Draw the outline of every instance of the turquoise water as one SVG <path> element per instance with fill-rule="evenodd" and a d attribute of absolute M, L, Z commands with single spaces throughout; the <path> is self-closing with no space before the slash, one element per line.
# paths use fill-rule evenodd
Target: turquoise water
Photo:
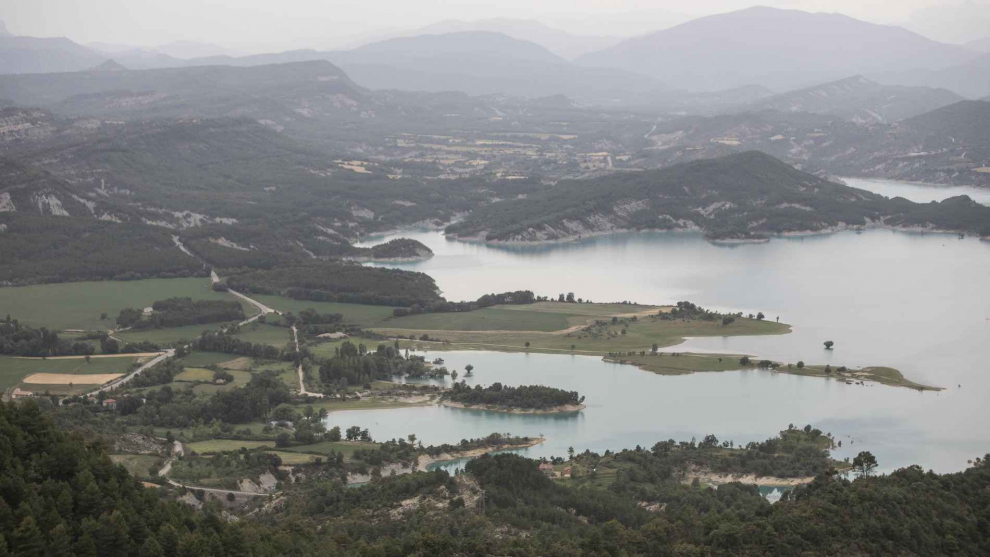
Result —
<path fill-rule="evenodd" d="M 877 456 L 884 471 L 914 463 L 943 472 L 965 468 L 968 460 L 990 452 L 990 430 L 978 425 L 990 421 L 987 403 L 990 392 L 990 243 L 971 238 L 874 230 L 784 239 L 725 247 L 715 246 L 696 234 L 670 233 L 621 234 L 547 246 L 498 247 L 449 241 L 437 232 L 403 233 L 429 245 L 437 255 L 428 261 L 394 265 L 432 275 L 449 300 L 474 299 L 485 293 L 527 288 L 548 296 L 570 291 L 596 301 L 632 300 L 643 303 L 669 303 L 686 299 L 714 309 L 763 313 L 794 325 L 794 332 L 786 336 L 691 338 L 677 350 L 747 353 L 778 360 L 853 366 L 886 365 L 900 369 L 909 378 L 948 389 L 937 394 L 890 387 L 848 385 L 834 381 L 749 371 L 665 377 L 590 357 L 479 352 L 443 353 L 449 367 L 476 366 L 474 383 L 541 384 L 576 390 L 588 396 L 587 409 L 575 415 L 555 416 L 514 415 L 434 407 L 333 413 L 329 419 L 333 425 L 368 427 L 378 440 L 415 434 L 426 444 L 457 441 L 498 431 L 524 435 L 546 434 L 547 442 L 523 452 L 533 456 L 564 455 L 568 446 L 599 451 L 646 446 L 665 439 L 685 440 L 710 433 L 740 443 L 765 439 L 789 424 L 812 424 L 844 441 L 839 458 L 869 449 Z M 836 342 L 833 352 L 822 349 L 825 339 Z"/>

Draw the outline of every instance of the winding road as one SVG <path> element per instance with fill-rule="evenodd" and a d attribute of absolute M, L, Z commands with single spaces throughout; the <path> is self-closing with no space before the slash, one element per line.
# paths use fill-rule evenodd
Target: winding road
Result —
<path fill-rule="evenodd" d="M 222 494 L 229 494 L 249 496 L 255 496 L 266 495 L 260 493 L 202 487 L 180 483 L 167 478 L 171 471 L 172 465 L 178 457 L 184 456 L 184 448 L 181 442 L 174 440 L 171 456 L 167 459 L 165 463 L 158 473 L 158 477 L 164 477 L 170 485 L 177 487 L 181 487 L 193 490 L 202 490 L 200 491 Z"/>

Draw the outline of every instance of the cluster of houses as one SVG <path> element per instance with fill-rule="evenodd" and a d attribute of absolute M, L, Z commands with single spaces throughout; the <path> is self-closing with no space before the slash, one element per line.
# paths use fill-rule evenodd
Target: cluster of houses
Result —
<path fill-rule="evenodd" d="M 572 474 L 572 470 L 570 466 L 566 466 L 561 474 L 558 474 L 555 470 L 554 465 L 550 463 L 544 462 L 539 465 L 539 470 L 545 475 L 550 478 L 562 477 L 563 478 L 571 478 Z"/>
<path fill-rule="evenodd" d="M 38 397 L 38 393 L 21 389 L 18 386 L 6 392 L 4 398 L 7 401 L 15 401 Z M 111 398 L 105 399 L 101 402 L 96 398 L 92 396 L 87 397 L 89 402 L 94 404 L 99 403 L 105 408 L 109 410 L 116 410 L 117 406 L 117 400 Z"/>

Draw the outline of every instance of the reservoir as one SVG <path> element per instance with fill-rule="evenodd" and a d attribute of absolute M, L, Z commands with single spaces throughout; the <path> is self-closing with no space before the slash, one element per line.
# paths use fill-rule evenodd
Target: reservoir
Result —
<path fill-rule="evenodd" d="M 962 470 L 970 459 L 990 453 L 990 431 L 978 424 L 990 422 L 990 243 L 976 238 L 874 230 L 774 239 L 768 243 L 716 246 L 694 233 L 624 233 L 567 243 L 533 246 L 496 246 L 450 241 L 437 231 L 420 231 L 369 239 L 370 244 L 397 237 L 412 237 L 429 246 L 437 255 L 426 261 L 391 265 L 430 274 L 449 300 L 473 300 L 486 293 L 523 289 L 550 296 L 568 292 L 599 302 L 627 300 L 660 305 L 686 299 L 711 309 L 762 313 L 795 326 L 791 335 L 757 337 L 715 337 L 691 339 L 669 351 L 744 353 L 781 361 L 853 366 L 884 365 L 900 369 L 907 378 L 947 389 L 937 393 L 874 385 L 850 385 L 830 380 L 798 377 L 754 370 L 666 377 L 585 356 L 475 352 L 443 352 L 447 367 L 461 369 L 470 362 L 475 368 L 473 383 L 542 384 L 581 392 L 589 408 L 577 414 L 552 416 L 517 415 L 434 407 L 331 413 L 331 425 L 367 427 L 380 440 L 415 434 L 426 444 L 453 442 L 494 432 L 547 436 L 547 443 L 525 450 L 528 456 L 564 456 L 569 445 L 578 451 L 649 447 L 658 441 L 699 439 L 710 433 L 738 444 L 766 439 L 792 423 L 800 427 L 808 422 L 844 442 L 839 459 L 870 449 L 884 471 L 913 464 L 943 472 Z M 824 340 L 835 341 L 835 350 L 823 350 Z"/>

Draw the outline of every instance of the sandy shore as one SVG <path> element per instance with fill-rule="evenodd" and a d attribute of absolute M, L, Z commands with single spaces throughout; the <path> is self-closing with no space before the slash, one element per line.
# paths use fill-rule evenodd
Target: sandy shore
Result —
<path fill-rule="evenodd" d="M 549 414 L 575 412 L 585 409 L 586 405 L 581 404 L 575 405 L 565 405 L 544 409 L 534 409 L 508 408 L 489 405 L 477 405 L 471 406 L 460 403 L 448 401 L 442 401 L 437 405 L 455 408 L 490 411 L 514 414 Z"/>

